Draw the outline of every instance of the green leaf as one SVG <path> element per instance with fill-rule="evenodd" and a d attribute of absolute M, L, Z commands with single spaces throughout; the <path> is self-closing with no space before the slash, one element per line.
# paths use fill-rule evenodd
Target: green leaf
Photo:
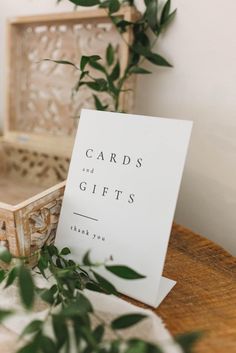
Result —
<path fill-rule="evenodd" d="M 104 79 L 97 79 L 94 81 L 85 82 L 83 83 L 87 85 L 87 86 L 93 90 L 101 92 L 107 91 L 107 81 Z"/>
<path fill-rule="evenodd" d="M 62 315 L 65 317 L 73 318 L 74 317 L 82 315 L 82 316 L 88 313 L 89 313 L 93 312 L 93 308 L 92 305 L 88 299 L 82 293 L 78 293 L 78 296 L 74 302 L 70 302 L 66 307 L 62 309 L 61 314 Z"/>
<path fill-rule="evenodd" d="M 109 6 L 109 13 L 111 14 L 115 12 L 119 11 L 120 7 L 120 4 L 119 0 L 111 0 Z"/>
<path fill-rule="evenodd" d="M 90 62 L 90 66 L 97 70 L 102 72 L 106 74 L 106 71 L 105 66 L 104 68 L 101 64 L 96 61 L 91 60 Z"/>
<path fill-rule="evenodd" d="M 158 25 L 157 20 L 158 2 L 157 0 L 150 0 L 147 5 L 146 14 L 145 12 L 145 17 L 148 23 L 151 28 L 151 29 L 155 31 Z"/>
<path fill-rule="evenodd" d="M 42 326 L 43 322 L 40 320 L 35 320 L 31 322 L 24 328 L 24 329 L 21 334 L 21 337 L 25 335 L 28 335 L 36 332 L 40 330 Z"/>
<path fill-rule="evenodd" d="M 108 92 L 113 94 L 113 96 L 115 96 L 119 95 L 119 89 L 115 86 L 113 81 L 111 77 L 109 75 L 108 78 L 108 88 L 107 90 Z"/>
<path fill-rule="evenodd" d="M 100 1 L 98 0 L 69 0 L 77 6 L 81 6 L 88 7 L 92 6 L 99 5 Z"/>
<path fill-rule="evenodd" d="M 89 61 L 89 57 L 87 56 L 82 56 L 80 62 L 80 67 L 81 71 L 85 71 L 84 70 Z"/>
<path fill-rule="evenodd" d="M 90 63 L 92 61 L 97 61 L 101 59 L 102 58 L 98 55 L 91 55 L 93 56 L 89 56 Z"/>
<path fill-rule="evenodd" d="M 146 353 L 163 353 L 163 351 L 160 347 L 148 342 L 146 342 Z"/>
<path fill-rule="evenodd" d="M 134 51 L 141 55 L 142 55 L 148 60 L 154 64 L 160 66 L 172 67 L 172 66 L 168 61 L 158 54 L 152 52 L 147 48 L 143 46 L 139 43 L 137 43 L 134 47 Z"/>
<path fill-rule="evenodd" d="M 113 69 L 111 74 L 109 75 L 111 76 L 109 76 L 112 81 L 115 81 L 119 78 L 120 74 L 120 64 L 121 63 L 117 62 Z"/>
<path fill-rule="evenodd" d="M 19 267 L 14 267 L 9 271 L 6 282 L 5 287 L 6 288 L 13 284 L 18 275 L 19 271 Z"/>
<path fill-rule="evenodd" d="M 63 269 L 63 264 L 61 259 L 60 258 L 56 258 L 56 266 L 61 269 Z"/>
<path fill-rule="evenodd" d="M 100 111 L 105 111 L 107 109 L 108 105 L 103 105 L 99 98 L 95 95 L 93 95 L 96 109 Z M 84 262 L 85 265 L 90 266 L 91 264 L 90 262 L 90 265 L 88 261 L 85 262 L 87 263 Z"/>
<path fill-rule="evenodd" d="M 161 25 L 164 24 L 168 17 L 170 12 L 171 4 L 171 0 L 167 0 L 163 8 L 161 15 L 161 19 L 160 21 Z"/>
<path fill-rule="evenodd" d="M 96 83 L 98 83 L 100 87 L 100 91 L 101 89 L 102 91 L 107 90 L 107 81 L 106 80 L 101 78 L 102 79 L 96 79 Z"/>
<path fill-rule="evenodd" d="M 33 343 L 35 342 L 31 342 L 29 343 L 28 343 L 18 350 L 17 353 L 29 353 L 36 352 L 37 347 L 38 349 L 38 344 Z"/>
<path fill-rule="evenodd" d="M 61 250 L 60 255 L 61 255 L 65 256 L 71 254 L 71 250 L 67 247 L 65 247 Z"/>
<path fill-rule="evenodd" d="M 88 63 L 90 63 L 90 64 L 97 61 L 101 59 L 101 57 L 97 55 L 94 55 L 90 56 L 82 56 L 80 62 L 80 67 L 81 71 L 84 71 L 85 68 Z"/>
<path fill-rule="evenodd" d="M 54 295 L 55 293 L 53 288 L 49 288 L 51 289 L 44 289 L 40 291 L 40 295 L 41 299 L 47 303 L 52 304 L 54 303 Z"/>
<path fill-rule="evenodd" d="M 0 260 L 8 264 L 10 263 L 12 259 L 12 255 L 11 254 L 6 247 L 0 246 Z"/>
<path fill-rule="evenodd" d="M 175 337 L 175 341 L 182 347 L 185 353 L 191 353 L 193 352 L 193 348 L 195 344 L 202 336 L 202 332 L 193 332 L 189 333 L 183 334 Z"/>
<path fill-rule="evenodd" d="M 128 349 L 124 352 L 127 353 L 163 353 L 162 349 L 157 346 L 154 344 L 144 341 L 140 339 L 134 338 L 136 339 L 130 339 L 128 342 Z"/>
<path fill-rule="evenodd" d="M 118 265 L 111 265 L 109 266 L 105 266 L 106 269 L 115 275 L 122 278 L 132 280 L 137 279 L 141 279 L 146 277 L 138 273 L 129 267 L 128 266 Z"/>
<path fill-rule="evenodd" d="M 6 273 L 5 272 L 2 268 L 0 271 L 0 284 L 5 278 Z"/>
<path fill-rule="evenodd" d="M 56 257 L 59 253 L 59 252 L 56 246 L 52 245 L 50 245 L 46 247 L 46 249 L 51 257 L 55 255 Z"/>
<path fill-rule="evenodd" d="M 87 82 L 83 82 L 80 84 L 84 84 L 86 85 L 90 88 L 95 91 L 101 91 L 100 86 L 97 82 L 93 81 L 89 81 Z"/>
<path fill-rule="evenodd" d="M 41 340 L 42 336 L 42 332 L 40 330 L 39 332 L 35 334 L 33 340 L 31 342 L 27 343 L 16 352 L 19 353 L 38 353 L 39 346 L 40 346 L 42 342 Z M 41 353 L 41 351 L 39 352 Z"/>
<path fill-rule="evenodd" d="M 70 259 L 68 261 L 68 265 L 71 266 L 76 266 L 76 265 L 75 261 L 74 261 Z"/>
<path fill-rule="evenodd" d="M 48 61 L 53 62 L 57 64 L 69 65 L 73 67 L 77 70 L 78 70 L 78 67 L 73 63 L 69 61 L 65 60 L 59 60 L 47 59 L 43 59 L 43 61 Z"/>
<path fill-rule="evenodd" d="M 67 268 L 61 268 L 63 269 L 59 269 L 58 268 L 57 273 L 58 278 L 64 279 L 68 278 L 68 274 L 69 276 L 71 272 L 71 270 Z"/>
<path fill-rule="evenodd" d="M 130 55 L 130 65 L 136 65 L 138 64 L 140 59 L 140 55 L 134 52 L 131 52 Z"/>
<path fill-rule="evenodd" d="M 107 293 L 106 291 L 101 288 L 98 284 L 92 282 L 88 282 L 87 284 L 86 282 L 86 288 L 92 291 L 102 293 Z"/>
<path fill-rule="evenodd" d="M 121 329 L 125 329 L 134 325 L 138 323 L 147 317 L 146 315 L 140 314 L 126 314 L 128 315 L 123 315 L 119 317 L 112 321 L 111 326 L 113 329 L 117 330 Z"/>
<path fill-rule="evenodd" d="M 121 33 L 125 32 L 127 27 L 130 26 L 134 25 L 133 24 L 132 22 L 124 20 L 121 20 L 116 23 L 116 27 L 120 30 Z"/>
<path fill-rule="evenodd" d="M 101 2 L 99 6 L 99 8 L 109 8 L 110 2 L 112 0 L 104 0 L 106 1 Z"/>
<path fill-rule="evenodd" d="M 1 322 L 7 317 L 13 314 L 14 312 L 12 310 L 8 310 L 0 309 L 0 322 Z"/>
<path fill-rule="evenodd" d="M 80 80 L 82 80 L 85 76 L 89 74 L 89 71 L 83 71 L 80 76 Z"/>
<path fill-rule="evenodd" d="M 43 353 L 52 353 L 57 352 L 57 348 L 55 342 L 50 338 L 46 336 L 42 336 L 41 341 L 40 347 Z"/>
<path fill-rule="evenodd" d="M 91 250 L 88 250 L 83 257 L 82 262 L 85 266 L 91 266 L 92 264 L 91 260 L 90 259 L 90 254 Z"/>
<path fill-rule="evenodd" d="M 53 327 L 54 332 L 57 339 L 57 348 L 61 348 L 68 338 L 68 330 L 67 325 L 65 320 L 63 320 L 63 317 L 59 315 L 52 315 L 52 319 Z"/>
<path fill-rule="evenodd" d="M 72 319 L 73 327 L 74 336 L 77 346 L 77 348 L 80 342 L 82 337 L 81 328 L 82 325 L 81 322 L 82 321 L 80 317 L 76 317 Z"/>
<path fill-rule="evenodd" d="M 48 261 L 45 257 L 41 255 L 41 257 L 39 259 L 37 266 L 39 270 L 43 276 L 45 278 L 46 278 L 45 271 L 48 267 Z"/>
<path fill-rule="evenodd" d="M 99 343 L 101 342 L 105 332 L 105 329 L 103 325 L 101 325 L 103 324 L 99 325 L 94 329 L 93 334 L 94 337 L 97 342 Z"/>
<path fill-rule="evenodd" d="M 91 266 L 92 264 L 92 263 L 90 259 L 90 253 L 91 251 L 90 250 L 86 252 L 82 260 L 83 264 L 86 266 Z"/>
<path fill-rule="evenodd" d="M 32 308 L 34 301 L 34 284 L 32 276 L 30 270 L 22 265 L 21 265 L 19 269 L 19 287 L 21 300 L 24 306 L 28 309 Z"/>
<path fill-rule="evenodd" d="M 96 279 L 98 283 L 102 288 L 103 289 L 109 294 L 113 294 L 117 295 L 117 291 L 113 284 L 111 283 L 99 274 L 94 271 L 92 271 L 92 272 Z"/>
<path fill-rule="evenodd" d="M 170 15 L 169 13 L 169 15 L 166 19 L 164 23 L 162 24 L 162 28 L 166 27 L 174 18 L 176 14 L 177 10 L 176 8 Z"/>
<path fill-rule="evenodd" d="M 108 65 L 111 66 L 113 64 L 114 60 L 115 52 L 113 46 L 110 44 L 109 44 L 106 51 L 106 60 Z"/>
<path fill-rule="evenodd" d="M 92 333 L 90 327 L 86 327 L 84 324 L 81 328 L 81 330 L 83 337 L 87 344 L 88 344 L 87 349 L 84 350 L 83 353 L 95 353 L 95 350 L 91 348 L 96 347 L 96 342 Z"/>
<path fill-rule="evenodd" d="M 149 38 L 145 32 L 144 31 L 141 25 L 140 27 L 139 25 L 138 32 L 135 36 L 136 38 L 136 40 L 134 44 L 135 46 L 138 42 L 139 43 L 146 48 L 150 50 L 151 46 L 151 43 Z"/>
<path fill-rule="evenodd" d="M 111 348 L 110 353 L 119 353 L 124 350 L 121 350 L 121 346 L 123 343 L 123 342 L 117 339 L 117 340 L 112 341 L 111 344 Z"/>
<path fill-rule="evenodd" d="M 44 271 L 48 266 L 48 259 L 46 257 L 42 256 L 40 256 L 38 263 L 38 267 L 42 268 Z"/>
<path fill-rule="evenodd" d="M 53 294 L 56 294 L 58 290 L 58 286 L 55 284 L 53 285 L 52 286 L 50 289 Z"/>
<path fill-rule="evenodd" d="M 124 352 L 127 353 L 147 353 L 147 345 L 144 341 L 138 340 L 135 341 L 130 343 L 128 349 Z"/>
<path fill-rule="evenodd" d="M 151 74 L 151 72 L 141 67 L 136 66 L 132 66 L 129 70 L 129 73 L 134 74 Z"/>

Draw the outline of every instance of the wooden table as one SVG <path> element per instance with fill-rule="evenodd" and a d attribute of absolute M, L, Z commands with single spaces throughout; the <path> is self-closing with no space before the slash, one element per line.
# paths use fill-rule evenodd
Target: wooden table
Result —
<path fill-rule="evenodd" d="M 236 353 L 236 259 L 229 254 L 220 247 L 200 236 L 180 226 L 174 225 L 172 231 L 164 272 L 165 276 L 177 280 L 177 284 L 164 301 L 155 312 L 162 317 L 167 327 L 173 335 L 180 334 L 189 331 L 204 331 L 204 336 L 196 346 L 195 353 Z M 10 333 L 6 330 L 0 327 L 0 353 L 11 353 L 15 344 L 13 335 L 11 342 L 6 345 L 4 341 Z"/>
<path fill-rule="evenodd" d="M 220 247 L 200 236 L 180 226 L 174 225 L 172 231 L 164 272 L 165 276 L 178 281 L 177 284 L 157 310 L 155 310 L 157 314 L 161 316 L 172 334 L 179 334 L 188 331 L 194 331 L 199 330 L 204 332 L 204 336 L 196 346 L 196 353 L 236 353 L 236 259 Z"/>

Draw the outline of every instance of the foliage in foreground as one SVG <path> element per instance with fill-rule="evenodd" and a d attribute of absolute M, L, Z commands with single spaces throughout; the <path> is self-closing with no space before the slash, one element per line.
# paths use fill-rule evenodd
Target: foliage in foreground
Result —
<path fill-rule="evenodd" d="M 21 335 L 25 340 L 24 346 L 19 349 L 17 353 L 70 353 L 73 346 L 77 353 L 162 353 L 161 348 L 149 342 L 136 338 L 126 340 L 122 338 L 122 330 L 130 327 L 145 319 L 145 315 L 138 313 L 123 315 L 115 319 L 110 323 L 103 322 L 103 318 L 99 318 L 87 296 L 82 292 L 85 288 L 107 294 L 118 294 L 114 286 L 97 272 L 96 267 L 105 266 L 106 270 L 121 278 L 132 280 L 143 278 L 144 277 L 127 266 L 100 264 L 91 263 L 89 252 L 85 254 L 81 266 L 68 258 L 70 251 L 67 247 L 59 251 L 55 246 L 51 245 L 42 249 L 36 269 L 50 284 L 49 288 L 41 288 L 36 285 L 33 274 L 27 266 L 27 259 L 14 258 L 4 247 L 0 248 L 0 260 L 9 266 L 9 270 L 0 269 L 0 280 L 6 288 L 14 284 L 18 285 L 20 301 L 27 312 L 33 310 L 36 300 L 40 299 L 48 305 L 48 314 L 44 320 L 34 320 L 25 327 Z M 186 353 L 192 352 L 192 348 L 199 335 L 197 332 L 177 337 L 176 342 L 180 344 Z M 14 315 L 14 311 L 0 309 L 0 321 L 4 320 L 7 316 Z M 108 329 L 113 332 L 113 339 L 107 340 L 104 335 Z M 98 323 L 96 327 L 92 327 L 91 322 L 93 316 Z"/>

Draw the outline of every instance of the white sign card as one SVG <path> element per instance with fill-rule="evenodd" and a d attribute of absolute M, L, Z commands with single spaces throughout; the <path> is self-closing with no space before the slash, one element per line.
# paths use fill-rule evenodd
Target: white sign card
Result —
<path fill-rule="evenodd" d="M 68 246 L 72 251 L 72 258 L 80 262 L 86 251 L 91 250 L 91 260 L 101 262 L 112 258 L 111 264 L 122 264 L 132 268 L 147 277 L 143 279 L 129 281 L 118 278 L 104 269 L 100 273 L 113 283 L 120 292 L 155 307 L 159 304 L 176 282 L 161 277 L 179 189 L 193 122 L 182 120 L 168 119 L 144 116 L 88 110 L 82 110 L 79 125 L 72 156 L 56 239 L 56 245 L 60 248 Z"/>

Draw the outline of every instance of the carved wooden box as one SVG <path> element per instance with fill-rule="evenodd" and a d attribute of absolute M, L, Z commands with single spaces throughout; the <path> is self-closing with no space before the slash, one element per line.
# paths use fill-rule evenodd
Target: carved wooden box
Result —
<path fill-rule="evenodd" d="M 61 207 L 67 173 L 78 119 L 75 119 L 82 107 L 92 108 L 94 103 L 91 93 L 85 87 L 75 99 L 71 101 L 71 89 L 77 78 L 71 67 L 41 60 L 48 57 L 55 60 L 64 59 L 79 63 L 81 55 L 90 55 L 97 54 L 104 58 L 107 45 L 111 42 L 116 49 L 116 54 L 120 57 L 122 70 L 126 66 L 128 58 L 128 49 L 125 43 L 130 40 L 130 33 L 125 33 L 126 39 L 122 40 L 121 36 L 112 25 L 104 10 L 96 10 L 43 16 L 23 17 L 11 19 L 8 24 L 8 48 L 6 94 L 7 98 L 4 136 L 0 143 L 0 244 L 6 246 L 14 256 L 32 256 L 32 264 L 38 251 L 45 243 L 51 243 L 54 239 Z M 133 98 L 130 94 L 122 98 L 123 110 L 131 111 Z M 122 18 L 129 21 L 133 15 L 131 8 L 126 6 L 117 14 Z"/>

